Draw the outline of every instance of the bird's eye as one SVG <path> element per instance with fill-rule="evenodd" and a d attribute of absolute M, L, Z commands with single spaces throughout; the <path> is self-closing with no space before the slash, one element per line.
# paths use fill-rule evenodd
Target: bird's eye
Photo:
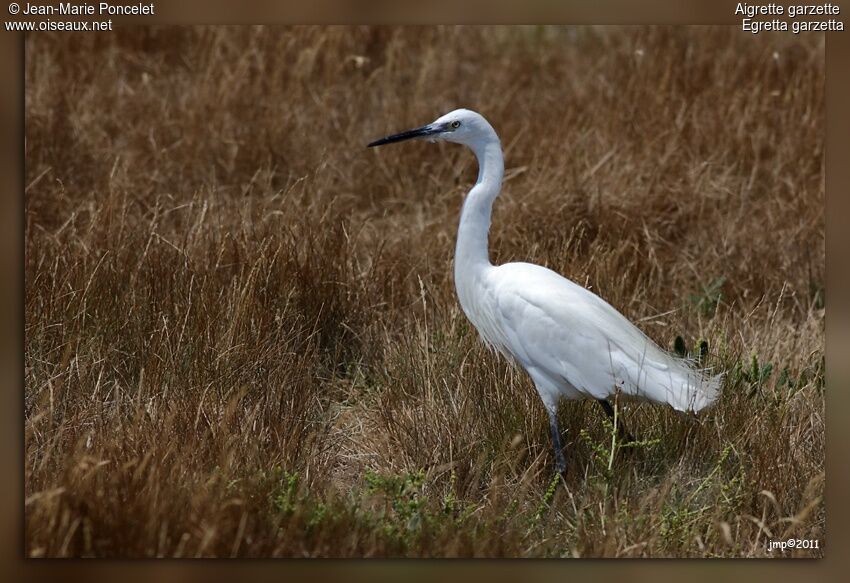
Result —
<path fill-rule="evenodd" d="M 461 126 L 461 122 L 456 120 L 456 121 L 451 122 L 450 126 L 452 129 L 456 129 Z"/>

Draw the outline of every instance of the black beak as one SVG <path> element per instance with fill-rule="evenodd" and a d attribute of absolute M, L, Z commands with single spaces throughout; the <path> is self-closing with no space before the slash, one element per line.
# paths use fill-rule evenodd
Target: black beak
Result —
<path fill-rule="evenodd" d="M 385 137 L 369 143 L 367 147 L 372 147 L 418 138 L 425 137 L 443 132 L 443 128 L 430 124 L 425 126 Z"/>

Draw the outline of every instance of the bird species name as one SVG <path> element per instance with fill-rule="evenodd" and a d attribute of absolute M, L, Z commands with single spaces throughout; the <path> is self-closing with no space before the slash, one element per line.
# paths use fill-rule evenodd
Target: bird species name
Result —
<path fill-rule="evenodd" d="M 819 20 L 811 21 L 798 19 L 798 17 L 813 16 L 834 16 L 840 14 L 840 6 L 830 3 L 807 5 L 792 5 L 786 6 L 774 3 L 759 5 L 744 3 L 738 3 L 734 14 L 743 16 L 742 25 L 742 30 L 756 34 L 765 31 L 790 31 L 796 35 L 802 32 L 823 31 L 844 31 L 844 24 L 840 19 Z M 792 21 L 776 18 L 769 20 L 760 20 L 753 18 L 762 16 L 785 16 Z"/>
<path fill-rule="evenodd" d="M 784 6 L 780 4 L 773 3 L 762 5 L 753 5 L 745 3 L 738 3 L 735 12 L 736 15 L 742 15 L 751 18 L 757 15 L 764 16 L 781 16 L 786 14 L 790 18 L 795 18 L 798 16 L 812 16 L 835 15 L 840 14 L 840 7 L 830 3 L 815 5 L 796 5 Z"/>

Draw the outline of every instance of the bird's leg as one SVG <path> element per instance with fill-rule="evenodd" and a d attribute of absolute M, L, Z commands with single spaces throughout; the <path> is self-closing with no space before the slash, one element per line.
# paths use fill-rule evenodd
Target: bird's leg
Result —
<path fill-rule="evenodd" d="M 618 418 L 617 429 L 617 433 L 619 440 L 623 443 L 630 443 L 635 441 L 634 437 L 626 430 L 622 421 Z M 613 408 L 609 402 L 605 399 L 597 399 L 598 402 L 612 422 L 614 422 L 615 413 Z"/>
<path fill-rule="evenodd" d="M 563 453 L 560 435 L 560 430 L 558 424 L 556 415 L 554 410 L 547 407 L 548 410 L 551 435 L 555 458 L 555 466 L 557 474 L 564 474 L 566 471 L 566 464 L 565 457 Z"/>

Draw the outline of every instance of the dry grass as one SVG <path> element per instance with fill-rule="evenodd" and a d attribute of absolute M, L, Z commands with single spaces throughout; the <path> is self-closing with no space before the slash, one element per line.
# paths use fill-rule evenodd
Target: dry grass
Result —
<path fill-rule="evenodd" d="M 29 35 L 27 49 L 26 390 L 26 549 L 30 556 L 767 556 L 766 539 L 817 537 L 823 554 L 824 386 L 823 37 L 746 35 L 733 28 L 298 28 L 145 28 L 98 35 Z M 649 404 L 629 404 L 623 415 L 643 444 L 610 457 L 610 429 L 593 403 L 566 403 L 560 411 L 571 472 L 564 483 L 553 482 L 546 417 L 529 380 L 484 349 L 457 306 L 450 275 L 459 205 L 477 170 L 472 155 L 457 146 L 410 144 L 374 151 L 363 147 L 368 140 L 424 122 L 460 105 L 484 112 L 503 137 L 509 178 L 494 211 L 493 259 L 540 262 L 599 292 L 660 343 L 710 341 L 709 363 L 729 376 L 718 405 L 697 419 Z"/>

